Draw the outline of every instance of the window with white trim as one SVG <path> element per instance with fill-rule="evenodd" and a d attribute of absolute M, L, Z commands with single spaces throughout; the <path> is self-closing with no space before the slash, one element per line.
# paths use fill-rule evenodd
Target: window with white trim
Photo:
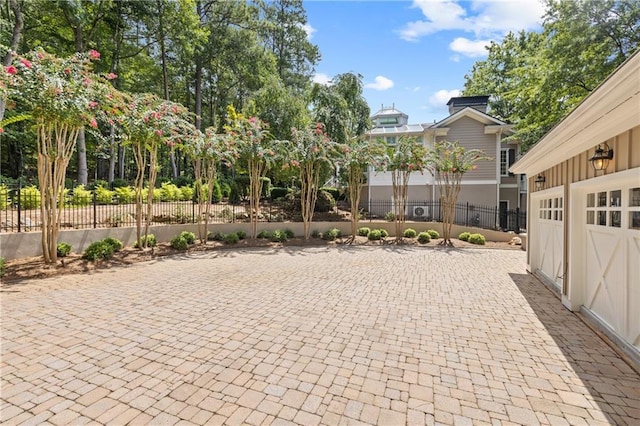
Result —
<path fill-rule="evenodd" d="M 588 225 L 604 226 L 620 228 L 622 224 L 622 190 L 617 189 L 609 191 L 601 191 L 587 194 L 587 203 L 586 208 Z"/>
<path fill-rule="evenodd" d="M 630 188 L 629 191 L 629 229 L 633 229 L 640 230 L 640 186 L 635 188 Z"/>
<path fill-rule="evenodd" d="M 539 218 L 544 220 L 561 221 L 563 220 L 563 197 L 556 197 L 552 198 L 546 198 L 539 200 Z"/>
<path fill-rule="evenodd" d="M 502 148 L 500 152 L 500 176 L 507 176 L 511 175 L 509 172 L 509 168 L 515 161 L 515 148 Z"/>

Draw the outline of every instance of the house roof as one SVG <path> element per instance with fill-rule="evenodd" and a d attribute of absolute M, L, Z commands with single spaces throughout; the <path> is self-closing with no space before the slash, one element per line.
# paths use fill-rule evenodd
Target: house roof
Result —
<path fill-rule="evenodd" d="M 381 117 L 386 116 L 402 116 L 408 118 L 408 115 L 398 110 L 397 110 L 394 105 L 393 107 L 384 107 L 382 108 L 374 114 L 373 114 L 371 118 Z"/>
<path fill-rule="evenodd" d="M 581 153 L 631 128 L 640 125 L 640 50 L 624 62 L 577 106 L 510 168 L 512 173 L 523 173 L 531 176 L 541 172 Z"/>
<path fill-rule="evenodd" d="M 490 96 L 466 96 L 464 97 L 453 97 L 448 101 L 447 105 L 455 107 L 460 106 L 470 106 L 487 105 Z"/>
<path fill-rule="evenodd" d="M 476 109 L 468 106 L 450 115 L 441 121 L 431 125 L 429 128 L 434 128 L 445 127 L 458 120 L 464 117 L 469 117 L 478 121 L 486 125 L 494 125 L 507 126 L 510 128 L 511 126 L 506 123 Z"/>
<path fill-rule="evenodd" d="M 397 126 L 389 127 L 377 127 L 370 130 L 369 135 L 397 135 L 409 133 L 423 133 L 424 129 L 423 125 L 419 124 L 410 124 L 408 125 Z"/>

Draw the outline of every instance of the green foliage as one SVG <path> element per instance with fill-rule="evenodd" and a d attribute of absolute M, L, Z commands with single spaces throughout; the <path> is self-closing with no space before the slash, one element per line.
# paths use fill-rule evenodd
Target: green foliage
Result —
<path fill-rule="evenodd" d="M 485 245 L 486 241 L 485 237 L 482 234 L 476 233 L 469 235 L 468 242 L 479 245 Z"/>
<path fill-rule="evenodd" d="M 116 178 L 112 181 L 111 186 L 111 188 L 115 190 L 115 189 L 123 187 L 127 187 L 130 185 L 129 184 L 126 180 L 118 178 Z"/>
<path fill-rule="evenodd" d="M 143 246 L 150 247 L 155 247 L 157 246 L 157 242 L 156 238 L 154 234 L 148 234 L 147 236 L 143 235 L 141 237 L 141 242 Z M 135 241 L 133 247 L 135 248 L 139 248 L 138 245 L 137 241 Z"/>
<path fill-rule="evenodd" d="M 286 236 L 287 239 L 291 239 L 295 237 L 295 233 L 291 230 L 289 229 L 285 229 L 284 232 Z"/>
<path fill-rule="evenodd" d="M 426 231 L 429 235 L 431 239 L 436 239 L 440 238 L 440 235 L 438 231 L 431 229 Z"/>
<path fill-rule="evenodd" d="M 385 229 L 380 229 L 380 233 L 382 238 L 385 238 L 389 236 L 389 234 L 387 230 Z"/>
<path fill-rule="evenodd" d="M 379 229 L 374 229 L 370 231 L 367 236 L 368 238 L 368 240 L 374 241 L 381 240 L 382 238 L 381 230 Z"/>
<path fill-rule="evenodd" d="M 394 212 L 392 211 L 388 211 L 384 216 L 384 220 L 390 222 L 392 222 L 396 220 L 396 216 Z"/>
<path fill-rule="evenodd" d="M 156 203 L 161 201 L 162 192 L 160 188 L 155 188 L 153 189 L 152 198 L 152 202 Z M 142 191 L 143 203 L 146 203 L 147 198 L 149 193 L 149 188 L 144 188 Z"/>
<path fill-rule="evenodd" d="M 246 239 L 246 232 L 241 230 L 242 231 L 237 231 L 236 233 L 238 236 L 239 240 L 243 240 Z"/>
<path fill-rule="evenodd" d="M 175 237 L 170 241 L 171 247 L 177 250 L 187 250 L 187 249 L 189 245 L 186 239 L 179 235 Z"/>
<path fill-rule="evenodd" d="M 40 192 L 37 187 L 33 186 L 27 186 L 29 187 L 21 188 L 19 196 L 20 204 L 22 209 L 26 210 L 39 208 L 41 203 L 41 196 Z"/>
<path fill-rule="evenodd" d="M 188 244 L 194 244 L 196 240 L 196 236 L 193 232 L 187 231 L 183 231 L 179 236 L 183 238 L 187 241 Z"/>
<path fill-rule="evenodd" d="M 266 230 L 262 230 L 257 234 L 257 238 L 262 239 L 270 239 L 272 235 L 272 234 L 270 231 Z"/>
<path fill-rule="evenodd" d="M 112 246 L 114 252 L 118 252 L 119 251 L 123 248 L 123 244 L 120 240 L 113 237 L 107 237 L 102 240 L 102 241 Z"/>
<path fill-rule="evenodd" d="M 264 198 L 270 198 L 271 194 L 271 179 L 267 177 L 263 177 L 261 178 L 262 182 L 262 192 L 261 196 Z"/>
<path fill-rule="evenodd" d="M 317 198 L 314 212 L 328 212 L 333 210 L 336 206 L 336 202 L 333 196 L 328 192 L 324 190 L 320 190 L 317 194 Z"/>
<path fill-rule="evenodd" d="M 191 186 L 181 186 L 183 187 L 179 187 L 180 194 L 179 199 L 181 201 L 189 201 L 193 199 L 195 195 L 195 191 L 193 187 Z"/>
<path fill-rule="evenodd" d="M 127 186 L 114 187 L 114 192 L 119 204 L 129 204 L 135 202 L 135 191 L 131 186 Z"/>
<path fill-rule="evenodd" d="M 221 191 L 222 197 L 229 199 L 231 192 L 231 187 L 229 183 L 225 181 L 220 184 Z"/>
<path fill-rule="evenodd" d="M 234 204 L 238 204 L 242 201 L 243 197 L 242 193 L 239 186 L 236 182 L 232 182 L 231 186 L 230 187 L 229 203 Z"/>
<path fill-rule="evenodd" d="M 223 196 L 221 187 L 218 181 L 214 179 L 213 184 L 212 199 L 212 203 L 218 203 L 222 201 Z"/>
<path fill-rule="evenodd" d="M 270 239 L 273 242 L 283 242 L 287 241 L 287 236 L 286 232 L 278 229 L 277 229 L 272 232 Z"/>
<path fill-rule="evenodd" d="M 322 236 L 322 235 L 319 230 L 315 229 L 312 232 L 312 237 L 315 238 L 321 238 Z"/>
<path fill-rule="evenodd" d="M 462 241 L 468 241 L 470 234 L 471 236 L 470 232 L 466 232 L 466 231 L 459 234 L 458 239 Z"/>
<path fill-rule="evenodd" d="M 78 206 L 87 206 L 91 204 L 92 200 L 92 196 L 91 191 L 87 190 L 83 185 L 77 185 L 73 190 L 72 196 L 70 201 L 71 205 Z"/>
<path fill-rule="evenodd" d="M 431 238 L 429 233 L 427 232 L 420 232 L 418 235 L 417 239 L 420 244 L 425 244 L 430 242 Z"/>
<path fill-rule="evenodd" d="M 230 245 L 235 244 L 240 240 L 239 235 L 236 233 L 228 233 L 230 234 L 226 234 L 224 240 L 225 243 Z"/>
<path fill-rule="evenodd" d="M 329 187 L 324 187 L 320 189 L 327 192 L 332 196 L 334 200 L 338 201 L 339 199 L 344 198 L 342 193 L 340 189 L 339 188 Z"/>
<path fill-rule="evenodd" d="M 96 203 L 100 205 L 107 205 L 112 204 L 114 195 L 114 191 L 112 191 L 101 185 L 97 185 L 94 191 L 95 195 Z"/>
<path fill-rule="evenodd" d="M 4 276 L 6 269 L 6 264 L 5 259 L 4 257 L 0 257 L 0 278 Z"/>
<path fill-rule="evenodd" d="M 103 240 L 99 240 L 92 243 L 87 247 L 83 254 L 82 258 L 86 260 L 93 261 L 111 258 L 114 253 L 114 249 L 112 245 L 107 242 Z"/>
<path fill-rule="evenodd" d="M 182 195 L 180 190 L 175 184 L 167 182 L 163 182 L 160 189 L 160 194 L 161 201 L 179 201 Z"/>
<path fill-rule="evenodd" d="M 361 236 L 365 237 L 368 236 L 371 231 L 372 230 L 368 227 L 359 227 L 357 231 L 358 235 Z"/>
<path fill-rule="evenodd" d="M 281 187 L 272 187 L 271 189 L 270 196 L 271 200 L 273 200 L 285 197 L 285 196 L 293 191 L 289 188 Z"/>
<path fill-rule="evenodd" d="M 57 245 L 57 256 L 60 257 L 65 257 L 71 253 L 72 247 L 71 245 L 65 242 L 59 242 Z"/>
<path fill-rule="evenodd" d="M 324 240 L 333 241 L 337 239 L 337 238 L 341 236 L 341 232 L 340 230 L 336 228 L 332 228 L 322 233 L 322 237 Z"/>
<path fill-rule="evenodd" d="M 224 241 L 226 235 L 218 231 L 214 234 L 210 234 L 209 238 L 210 240 L 219 241 Z"/>
<path fill-rule="evenodd" d="M 9 193 L 8 188 L 4 185 L 0 185 L 0 210 L 6 210 L 7 208 L 11 203 L 10 204 Z"/>
<path fill-rule="evenodd" d="M 410 228 L 406 228 L 408 229 L 405 229 L 403 235 L 407 238 L 415 238 L 417 234 L 417 233 L 414 229 Z"/>

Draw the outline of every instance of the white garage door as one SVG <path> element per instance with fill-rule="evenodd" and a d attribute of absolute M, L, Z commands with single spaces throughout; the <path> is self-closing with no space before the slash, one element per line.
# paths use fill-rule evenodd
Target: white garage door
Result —
<path fill-rule="evenodd" d="M 531 221 L 531 232 L 537 235 L 531 239 L 531 270 L 541 276 L 561 290 L 563 277 L 563 248 L 564 202 L 562 188 L 553 188 L 532 194 L 531 199 L 533 214 Z"/>
<path fill-rule="evenodd" d="M 572 208 L 580 209 L 585 213 L 576 215 L 582 219 L 580 224 L 574 228 L 576 232 L 575 247 L 570 247 L 576 254 L 571 256 L 572 262 L 576 261 L 575 275 L 572 271 L 572 283 L 580 287 L 582 305 L 612 331 L 627 343 L 640 351 L 640 181 L 635 173 L 625 179 L 617 179 L 613 174 L 609 182 L 605 179 L 602 184 L 576 190 Z M 577 265 L 581 263 L 580 258 L 584 259 L 581 268 Z"/>

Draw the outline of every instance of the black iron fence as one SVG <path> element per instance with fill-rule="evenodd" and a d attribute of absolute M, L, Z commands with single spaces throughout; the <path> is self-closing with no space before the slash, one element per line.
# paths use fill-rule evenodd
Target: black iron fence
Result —
<path fill-rule="evenodd" d="M 61 229 L 75 229 L 121 227 L 134 226 L 136 222 L 135 209 L 131 193 L 126 191 L 83 190 L 66 192 L 61 218 Z M 20 232 L 41 230 L 40 192 L 34 187 L 9 187 L 0 185 L 0 232 Z M 519 232 L 526 228 L 526 212 L 518 210 L 502 210 L 497 207 L 482 206 L 468 203 L 457 203 L 454 224 L 477 227 L 487 229 Z M 173 224 L 196 223 L 199 218 L 198 205 L 192 201 L 179 199 L 165 200 L 158 193 L 152 206 L 151 217 L 151 224 Z M 209 223 L 224 223 L 247 222 L 249 218 L 249 207 L 247 202 L 235 204 L 223 201 L 210 205 Z M 420 201 L 412 200 L 407 203 L 405 213 L 407 221 L 442 221 L 442 210 L 439 201 Z M 276 201 L 264 200 L 261 204 L 257 219 L 266 222 L 300 221 L 299 215 L 288 206 Z M 371 200 L 362 206 L 362 220 L 394 220 L 392 201 L 375 201 Z M 325 216 L 316 216 L 316 220 L 349 220 L 346 212 L 338 209 Z"/>
<path fill-rule="evenodd" d="M 456 203 L 455 210 L 454 225 L 471 226 L 486 229 L 520 232 L 526 229 L 526 211 L 522 211 L 518 208 L 511 210 L 501 209 L 497 206 L 483 206 L 467 203 Z M 409 200 L 405 210 L 405 219 L 416 221 L 442 221 L 442 210 L 440 201 L 427 200 L 423 201 Z M 362 205 L 365 219 L 370 220 L 382 219 L 393 220 L 394 216 L 394 206 L 391 200 L 372 200 Z"/>

